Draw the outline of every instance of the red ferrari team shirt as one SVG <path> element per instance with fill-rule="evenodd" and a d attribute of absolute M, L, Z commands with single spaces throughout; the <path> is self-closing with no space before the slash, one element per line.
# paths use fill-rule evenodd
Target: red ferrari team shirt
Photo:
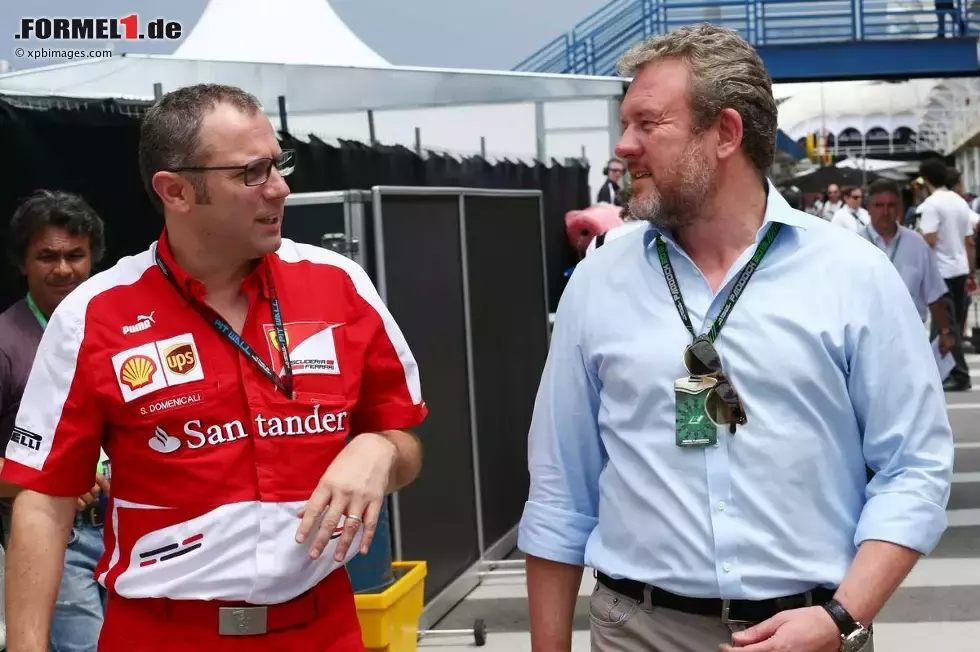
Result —
<path fill-rule="evenodd" d="M 125 259 L 78 287 L 55 311 L 45 331 L 25 391 L 0 478 L 42 493 L 67 497 L 84 494 L 91 488 L 101 445 L 112 461 L 112 489 L 105 531 L 106 551 L 95 573 L 106 589 L 127 598 L 219 599 L 272 605 L 302 594 L 340 565 L 333 558 L 337 535 L 317 561 L 309 557 L 312 536 L 303 545 L 295 542 L 299 511 L 350 435 L 417 426 L 426 415 L 416 363 L 405 339 L 364 271 L 356 263 L 332 251 L 284 240 L 277 254 L 264 257 L 243 285 L 250 302 L 242 337 L 278 376 L 284 378 L 283 358 L 272 316 L 270 292 L 278 296 L 294 383 L 294 396 L 288 396 L 186 299 L 204 299 L 204 287 L 181 270 L 173 259 L 165 235 L 146 252 Z M 156 252 L 172 273 L 172 284 L 155 261 Z M 345 562 L 356 554 L 356 539 Z"/>

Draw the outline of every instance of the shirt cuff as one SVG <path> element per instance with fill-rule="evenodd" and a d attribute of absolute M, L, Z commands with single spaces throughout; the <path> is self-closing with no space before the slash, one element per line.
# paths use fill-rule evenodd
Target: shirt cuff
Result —
<path fill-rule="evenodd" d="M 379 432 L 387 430 L 406 430 L 416 427 L 424 421 L 428 413 L 427 404 L 423 403 L 406 405 L 389 404 L 356 411 L 352 423 L 353 435 L 369 432 Z"/>
<path fill-rule="evenodd" d="M 531 501 L 527 501 L 519 527 L 518 546 L 521 551 L 529 555 L 556 562 L 584 566 L 585 551 L 587 542 L 598 522 L 596 518 Z"/>
<path fill-rule="evenodd" d="M 939 541 L 947 526 L 947 515 L 945 509 L 941 506 L 917 497 L 896 493 L 883 493 L 872 496 L 863 509 L 855 535 L 854 543 L 857 547 L 866 540 L 880 540 L 903 546 L 917 551 L 924 555 L 931 553 Z"/>
<path fill-rule="evenodd" d="M 0 471 L 0 480 L 10 483 L 25 489 L 52 496 L 61 497 L 78 497 L 90 491 L 94 485 L 96 475 L 93 469 L 90 482 L 84 474 L 71 473 L 64 469 L 53 472 L 44 472 L 22 464 L 6 457 L 3 461 L 2 471 Z"/>

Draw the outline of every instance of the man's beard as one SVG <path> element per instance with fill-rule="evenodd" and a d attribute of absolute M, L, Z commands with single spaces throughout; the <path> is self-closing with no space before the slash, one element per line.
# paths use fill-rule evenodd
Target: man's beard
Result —
<path fill-rule="evenodd" d="M 686 151 L 682 160 L 667 170 L 663 176 L 670 180 L 656 188 L 650 196 L 644 197 L 632 196 L 628 206 L 628 213 L 633 220 L 646 220 L 657 228 L 670 231 L 687 226 L 696 222 L 701 218 L 701 209 L 707 200 L 712 183 L 713 174 L 706 162 L 699 143 L 695 140 Z"/>

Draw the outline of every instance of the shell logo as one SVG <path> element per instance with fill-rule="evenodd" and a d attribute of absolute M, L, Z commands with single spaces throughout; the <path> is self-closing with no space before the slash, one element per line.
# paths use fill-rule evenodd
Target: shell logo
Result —
<path fill-rule="evenodd" d="M 135 390 L 150 383 L 154 374 L 157 370 L 157 366 L 151 358 L 145 355 L 134 355 L 126 360 L 121 366 L 120 375 L 120 380 L 128 386 L 131 390 Z"/>

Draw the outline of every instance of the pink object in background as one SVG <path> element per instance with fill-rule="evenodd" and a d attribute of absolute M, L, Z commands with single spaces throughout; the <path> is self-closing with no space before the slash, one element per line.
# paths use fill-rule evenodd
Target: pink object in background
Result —
<path fill-rule="evenodd" d="M 620 216 L 621 208 L 612 204 L 604 203 L 598 203 L 585 209 L 569 211 L 565 215 L 566 233 L 571 243 L 580 254 L 584 254 L 590 242 L 598 235 L 624 223 Z"/>

